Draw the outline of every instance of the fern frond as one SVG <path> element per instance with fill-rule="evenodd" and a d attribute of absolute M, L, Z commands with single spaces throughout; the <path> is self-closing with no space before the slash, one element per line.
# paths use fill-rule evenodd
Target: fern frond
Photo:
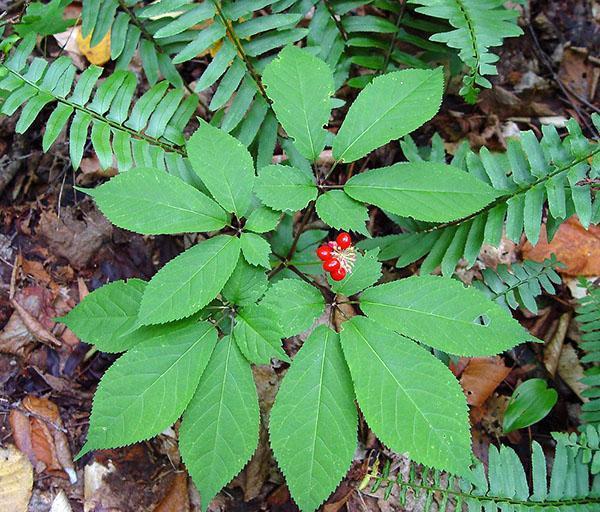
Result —
<path fill-rule="evenodd" d="M 534 440 L 532 448 L 531 490 L 528 482 L 525 469 L 514 449 L 502 445 L 499 450 L 491 444 L 489 451 L 489 462 L 487 475 L 483 464 L 477 460 L 467 476 L 463 478 L 433 470 L 418 471 L 413 463 L 407 476 L 400 474 L 390 477 L 390 464 L 386 464 L 381 473 L 367 475 L 375 481 L 371 488 L 372 493 L 382 485 L 388 485 L 383 496 L 388 500 L 394 485 L 398 486 L 400 505 L 404 504 L 409 492 L 417 499 L 422 499 L 424 512 L 432 511 L 461 510 L 465 507 L 471 512 L 480 511 L 520 511 L 555 512 L 559 511 L 584 512 L 596 510 L 600 507 L 600 477 L 592 477 L 592 461 L 578 447 L 568 444 L 568 438 L 558 436 L 549 483 L 547 477 L 547 462 L 541 446 Z M 435 505 L 434 498 L 439 501 Z"/>
<path fill-rule="evenodd" d="M 431 66 L 427 58 L 422 57 L 426 52 L 429 57 L 436 55 L 448 55 L 447 49 L 442 45 L 428 40 L 415 33 L 407 32 L 408 27 L 427 33 L 444 30 L 444 26 L 431 23 L 424 23 L 414 19 L 399 2 L 388 1 L 368 2 L 349 2 L 345 0 L 321 0 L 317 4 L 310 23 L 307 39 L 307 46 L 314 49 L 317 55 L 328 63 L 335 72 L 337 87 L 341 86 L 348 76 L 351 64 L 359 66 L 369 72 L 349 79 L 347 83 L 352 87 L 363 88 L 375 75 L 406 67 L 426 68 Z M 373 3 L 367 15 L 356 15 L 356 9 Z M 400 43 L 413 48 L 413 52 L 402 50 L 398 47 Z"/>
<path fill-rule="evenodd" d="M 373 239 L 362 244 L 366 248 L 381 247 L 380 260 L 399 258 L 396 265 L 401 268 L 427 255 L 420 269 L 426 274 L 441 266 L 443 275 L 452 275 L 460 258 L 464 258 L 469 265 L 473 265 L 484 243 L 498 247 L 503 235 L 515 242 L 519 242 L 523 233 L 534 246 L 538 242 L 545 212 L 547 237 L 551 239 L 561 223 L 572 215 L 577 214 L 582 225 L 586 228 L 600 219 L 600 202 L 594 199 L 593 189 L 584 179 L 600 176 L 600 144 L 584 137 L 578 124 L 572 119 L 567 123 L 568 134 L 562 141 L 553 125 L 542 126 L 543 137 L 539 141 L 532 131 L 521 132 L 520 138 L 508 140 L 508 150 L 504 153 L 492 153 L 484 147 L 478 154 L 469 149 L 466 143 L 462 144 L 451 159 L 451 164 L 462 169 L 499 191 L 498 198 L 481 211 L 454 222 L 436 225 L 404 220 L 402 226 L 404 233 Z M 409 161 L 429 160 L 442 162 L 446 159 L 441 138 L 431 150 L 421 151 L 409 137 L 400 144 Z M 600 116 L 594 114 L 593 122 L 600 127 Z"/>
<path fill-rule="evenodd" d="M 269 128 L 274 124 L 266 119 L 270 104 L 260 81 L 260 73 L 274 51 L 305 37 L 309 30 L 296 27 L 303 15 L 293 12 L 282 12 L 287 7 L 274 0 L 232 1 L 208 0 L 196 4 L 193 0 L 164 0 L 140 7 L 133 0 L 85 0 L 84 6 L 82 34 L 92 33 L 92 45 L 98 42 L 111 29 L 111 58 L 117 61 L 116 69 L 126 69 L 137 47 L 150 84 L 155 84 L 161 75 L 176 86 L 181 87 L 183 82 L 175 66 L 208 54 L 213 58 L 195 84 L 195 92 L 199 93 L 217 85 L 208 108 L 213 111 L 219 111 L 220 127 L 227 132 L 234 132 L 247 145 L 254 141 L 261 126 Z"/>
<path fill-rule="evenodd" d="M 596 475 L 600 473 L 600 424 L 588 424 L 580 427 L 580 433 L 551 433 L 554 439 L 563 443 L 570 448 L 576 456 L 581 451 L 582 462 L 586 464 L 590 464 L 590 470 L 592 475 Z"/>
<path fill-rule="evenodd" d="M 84 0 L 82 8 L 82 37 L 91 37 L 90 46 L 95 47 L 110 31 L 111 60 L 116 61 L 115 69 L 126 71 L 137 49 L 142 61 L 142 67 L 150 84 L 155 85 L 161 76 L 177 87 L 182 87 L 185 83 L 171 60 L 170 48 L 153 35 L 166 22 L 161 19 L 174 11 L 183 7 L 187 0 L 170 0 L 157 2 L 150 6 L 137 7 L 138 2 L 134 0 Z"/>
<path fill-rule="evenodd" d="M 473 286 L 481 290 L 491 299 L 508 309 L 515 309 L 521 307 L 537 314 L 538 310 L 536 299 L 544 291 L 550 294 L 556 294 L 555 285 L 561 283 L 561 279 L 554 269 L 560 265 L 554 255 L 540 263 L 535 261 L 527 260 L 522 263 L 515 263 L 510 266 L 499 264 L 496 269 L 486 268 L 482 270 L 482 279 L 473 281 Z"/>
<path fill-rule="evenodd" d="M 421 13 L 432 17 L 447 20 L 455 30 L 436 34 L 431 37 L 432 41 L 441 42 L 452 48 L 458 49 L 461 60 L 467 65 L 470 70 L 469 74 L 464 78 L 464 85 L 460 92 L 470 103 L 475 101 L 479 90 L 478 86 L 488 88 L 492 86 L 484 75 L 495 75 L 497 71 L 494 63 L 498 60 L 498 56 L 490 52 L 490 48 L 500 46 L 505 38 L 518 36 L 523 33 L 516 21 L 519 13 L 513 9 L 505 7 L 505 0 L 409 0 L 410 3 L 421 5 L 416 10 Z"/>
<path fill-rule="evenodd" d="M 575 318 L 582 334 L 582 342 L 579 346 L 587 353 L 580 361 L 590 365 L 585 371 L 585 376 L 581 381 L 588 386 L 582 394 L 590 400 L 583 404 L 581 418 L 584 422 L 600 426 L 600 301 L 600 288 L 587 283 L 588 294 L 579 300 Z"/>
<path fill-rule="evenodd" d="M 69 150 L 73 168 L 78 169 L 89 134 L 92 144 L 103 169 L 113 166 L 113 154 L 120 172 L 126 170 L 134 165 L 168 170 L 190 181 L 194 175 L 185 157 L 183 131 L 196 108 L 199 99 L 194 95 L 185 98 L 181 90 L 169 88 L 166 80 L 153 86 L 134 103 L 133 99 L 137 86 L 134 73 L 121 70 L 115 72 L 100 84 L 97 83 L 104 69 L 91 65 L 75 80 L 76 70 L 68 57 L 60 57 L 50 64 L 45 59 L 34 57 L 28 65 L 28 58 L 35 44 L 35 34 L 26 38 L 0 68 L 5 76 L 0 82 L 0 89 L 6 96 L 1 109 L 2 114 L 11 116 L 21 107 L 21 112 L 16 127 L 17 134 L 27 131 L 45 106 L 52 110 L 47 122 L 42 143 L 44 152 L 50 148 L 64 128 L 69 127 Z"/>

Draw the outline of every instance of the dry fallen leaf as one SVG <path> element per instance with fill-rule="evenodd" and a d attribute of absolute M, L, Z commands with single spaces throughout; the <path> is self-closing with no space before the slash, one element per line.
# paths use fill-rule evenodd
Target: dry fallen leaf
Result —
<path fill-rule="evenodd" d="M 26 456 L 12 445 L 9 445 L 5 448 L 0 448 L 0 510 L 8 512 L 27 512 L 29 501 L 31 496 L 33 484 L 33 469 Z"/>
<path fill-rule="evenodd" d="M 571 318 L 571 312 L 562 314 L 559 320 L 552 325 L 550 330 L 551 336 L 545 345 L 544 350 L 544 364 L 550 375 L 554 378 L 558 367 L 565 338 L 567 333 Z"/>
<path fill-rule="evenodd" d="M 186 472 L 180 472 L 175 475 L 169 488 L 166 494 L 156 507 L 153 512 L 188 512 L 190 508 L 188 488 L 188 478 Z"/>
<path fill-rule="evenodd" d="M 467 397 L 468 404 L 474 406 L 482 406 L 488 398 L 508 375 L 512 369 L 505 366 L 503 360 L 499 357 L 489 357 L 487 358 L 476 358 L 470 359 L 460 378 L 460 383 L 464 390 Z"/>
<path fill-rule="evenodd" d="M 64 491 L 60 490 L 53 500 L 50 512 L 72 512 L 72 509 Z"/>
<path fill-rule="evenodd" d="M 583 402 L 587 402 L 589 398 L 582 396 L 582 393 L 588 386 L 582 383 L 581 380 L 584 376 L 584 370 L 575 349 L 569 342 L 563 345 L 557 369 L 559 375 L 569 387 Z"/>
<path fill-rule="evenodd" d="M 540 262 L 549 257 L 552 253 L 556 254 L 558 260 L 564 264 L 565 268 L 557 270 L 562 274 L 570 276 L 595 276 L 600 275 L 600 227 L 592 225 L 586 231 L 581 225 L 577 217 L 573 216 L 560 226 L 551 243 L 547 242 L 545 226 L 542 226 L 539 243 L 534 247 L 527 241 L 523 247 L 523 258 Z"/>
<path fill-rule="evenodd" d="M 68 441 L 57 406 L 50 400 L 29 395 L 24 398 L 22 404 L 24 411 L 13 409 L 10 414 L 9 420 L 15 441 L 20 450 L 26 453 L 38 472 L 45 471 L 52 473 L 67 474 L 71 483 L 75 483 L 77 478 Z"/>
<path fill-rule="evenodd" d="M 91 33 L 85 38 L 82 37 L 80 27 L 76 27 L 76 38 L 77 44 L 81 52 L 91 64 L 101 66 L 110 60 L 110 37 L 111 31 L 109 30 L 101 41 L 95 47 L 90 47 L 90 44 L 92 35 Z"/>

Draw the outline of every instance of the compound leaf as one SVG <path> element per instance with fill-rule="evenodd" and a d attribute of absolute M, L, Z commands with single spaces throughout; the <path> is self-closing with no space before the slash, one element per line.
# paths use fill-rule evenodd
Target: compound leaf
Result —
<path fill-rule="evenodd" d="M 306 206 L 310 201 L 315 199 L 317 195 L 317 188 L 315 184 L 314 177 L 310 171 L 292 167 L 280 165 L 269 165 L 262 168 L 259 172 L 255 188 L 255 193 L 265 205 L 275 210 L 282 211 L 290 211 L 294 212 L 300 210 Z"/>
<path fill-rule="evenodd" d="M 330 276 L 328 277 L 332 290 L 337 293 L 347 297 L 355 294 L 376 283 L 381 278 L 381 263 L 377 260 L 378 248 L 363 254 L 357 253 L 353 270 L 341 281 L 333 281 Z"/>
<path fill-rule="evenodd" d="M 272 357 L 285 362 L 292 362 L 282 348 L 281 338 L 285 337 L 279 325 L 277 315 L 271 309 L 262 305 L 252 305 L 242 309 L 238 313 L 233 333 L 234 338 L 243 354 L 249 362 L 256 364 L 270 364 Z"/>
<path fill-rule="evenodd" d="M 244 306 L 255 302 L 262 297 L 268 286 L 268 280 L 264 269 L 259 268 L 249 264 L 244 258 L 239 258 L 236 266 L 231 276 L 223 288 L 222 293 L 225 298 L 232 303 L 238 306 Z"/>
<path fill-rule="evenodd" d="M 192 135 L 187 143 L 187 150 L 192 167 L 215 199 L 226 211 L 235 213 L 238 217 L 242 217 L 247 211 L 252 201 L 252 191 L 254 184 L 254 167 L 251 155 L 243 144 L 227 133 L 202 121 L 197 131 Z"/>
<path fill-rule="evenodd" d="M 346 117 L 333 142 L 333 155 L 336 160 L 344 162 L 352 162 L 392 140 L 398 139 L 418 128 L 436 114 L 441 103 L 443 88 L 443 78 L 442 67 L 434 70 L 410 69 L 388 73 L 375 79 L 362 90 L 350 108 Z"/>
<path fill-rule="evenodd" d="M 224 227 L 229 221 L 228 215 L 217 203 L 201 192 L 177 177 L 157 169 L 147 168 L 137 168 L 117 175 L 106 183 L 93 189 L 78 189 L 93 197 L 98 207 L 111 222 L 119 227 L 143 234 L 173 234 L 187 232 L 202 232 L 218 230 Z"/>
<path fill-rule="evenodd" d="M 278 463 L 284 474 L 292 496 L 302 511 L 313 511 L 319 507 L 340 482 L 350 466 L 357 444 L 357 415 L 351 378 L 340 346 L 339 335 L 324 325 L 320 325 L 313 331 L 297 354 L 280 387 L 270 417 L 269 426 L 271 445 Z"/>
<path fill-rule="evenodd" d="M 195 313 L 209 303 L 221 290 L 235 269 L 240 254 L 240 243 L 238 238 L 225 235 L 221 235 L 197 244 L 170 261 L 151 279 L 147 286 L 142 299 L 139 315 L 141 324 L 146 325 L 162 323 L 183 318 Z"/>
<path fill-rule="evenodd" d="M 365 317 L 357 316 L 342 324 L 341 343 L 352 376 L 359 405 L 370 427 L 386 446 L 399 453 L 408 452 L 411 459 L 428 466 L 449 471 L 454 474 L 466 475 L 471 459 L 471 448 L 467 404 L 462 389 L 452 373 L 440 360 L 410 340 Z"/>
<path fill-rule="evenodd" d="M 211 323 L 188 321 L 137 345 L 122 356 L 109 368 L 102 378 L 95 394 L 86 443 L 79 456 L 93 449 L 113 448 L 141 441 L 157 435 L 176 421 L 190 401 L 217 341 L 217 333 Z"/>
<path fill-rule="evenodd" d="M 259 417 L 258 399 L 250 365 L 246 360 L 231 337 L 227 336 L 219 342 L 201 379 L 195 394 L 184 415 L 180 430 L 179 445 L 182 457 L 191 476 L 201 495 L 202 509 L 206 510 L 210 502 L 217 492 L 240 472 L 252 455 L 258 443 Z"/>
<path fill-rule="evenodd" d="M 361 309 L 368 317 L 386 327 L 438 349 L 452 354 L 470 356 L 493 355 L 513 347 L 522 342 L 535 339 L 503 308 L 489 299 L 480 291 L 470 287 L 466 288 L 458 281 L 447 278 L 432 276 L 416 276 L 380 285 L 366 290 L 360 297 Z"/>
<path fill-rule="evenodd" d="M 256 266 L 260 266 L 269 269 L 270 267 L 269 257 L 271 250 L 269 243 L 264 238 L 257 234 L 243 232 L 240 237 L 241 250 L 244 257 L 249 264 Z"/>
<path fill-rule="evenodd" d="M 65 316 L 59 320 L 72 330 L 83 341 L 96 345 L 101 351 L 118 353 L 132 348 L 134 339 L 125 335 L 136 325 L 138 312 L 146 283 L 139 279 L 130 279 L 126 281 L 115 281 L 105 285 L 89 294 Z"/>
<path fill-rule="evenodd" d="M 323 127 L 329 120 L 331 108 L 331 97 L 334 92 L 333 74 L 326 63 L 304 50 L 294 46 L 288 46 L 281 51 L 277 57 L 266 66 L 262 78 L 267 94 L 272 101 L 277 118 L 290 137 L 294 139 L 295 146 L 303 156 L 311 161 L 316 160 L 325 145 L 327 132 Z"/>
<path fill-rule="evenodd" d="M 274 311 L 279 319 L 280 324 L 286 337 L 292 336 L 310 328 L 315 319 L 323 313 L 325 304 L 323 297 L 318 289 L 298 279 L 282 279 L 268 289 L 261 303 Z"/>
<path fill-rule="evenodd" d="M 497 195 L 494 189 L 472 175 L 450 165 L 428 162 L 399 163 L 391 166 L 367 171 L 352 177 L 346 184 L 343 191 L 356 200 L 375 205 L 391 213 L 405 217 L 411 217 L 417 220 L 436 222 L 452 221 L 467 216 L 480 210 L 490 203 Z"/>
<path fill-rule="evenodd" d="M 325 223 L 334 228 L 354 231 L 362 234 L 366 236 L 370 236 L 365 224 L 369 218 L 367 207 L 351 198 L 344 191 L 338 190 L 332 190 L 320 196 L 316 202 L 316 210 L 319 216 Z"/>

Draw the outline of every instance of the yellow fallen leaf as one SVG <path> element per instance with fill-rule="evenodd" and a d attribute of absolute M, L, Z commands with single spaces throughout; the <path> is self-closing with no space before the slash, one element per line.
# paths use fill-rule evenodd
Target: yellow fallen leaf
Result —
<path fill-rule="evenodd" d="M 101 66 L 110 60 L 110 29 L 106 34 L 102 40 L 94 47 L 90 47 L 90 45 L 92 34 L 90 33 L 87 37 L 83 38 L 81 34 L 81 30 L 79 26 L 76 29 L 76 38 L 77 44 L 81 52 L 91 64 Z"/>
<path fill-rule="evenodd" d="M 33 469 L 30 462 L 24 454 L 12 445 L 8 445 L 7 448 L 0 448 L 0 510 L 4 511 L 19 512 L 26 512 L 28 508 L 28 504 L 31 496 L 33 484 Z"/>

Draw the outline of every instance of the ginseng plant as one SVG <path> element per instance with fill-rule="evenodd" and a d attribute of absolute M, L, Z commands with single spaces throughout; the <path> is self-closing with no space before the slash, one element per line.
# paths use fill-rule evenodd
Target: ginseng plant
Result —
<path fill-rule="evenodd" d="M 382 276 L 377 247 L 363 252 L 355 243 L 370 235 L 366 225 L 370 208 L 419 222 L 424 229 L 465 220 L 498 201 L 504 192 L 456 166 L 430 161 L 404 162 L 381 168 L 368 168 L 370 152 L 413 131 L 437 114 L 444 89 L 443 70 L 407 69 L 378 76 L 357 95 L 336 133 L 327 129 L 333 106 L 338 107 L 331 68 L 308 51 L 290 45 L 264 68 L 261 80 L 271 108 L 284 131 L 280 140 L 286 156 L 280 163 L 256 166 L 257 160 L 237 138 L 203 121 L 186 143 L 185 152 L 195 175 L 192 181 L 157 168 L 133 166 L 96 188 L 85 190 L 113 225 L 145 235 L 199 233 L 199 241 L 162 267 L 148 283 L 138 279 L 112 282 L 87 295 L 62 321 L 84 340 L 103 351 L 122 354 L 106 372 L 95 393 L 87 440 L 79 456 L 95 450 L 119 447 L 153 437 L 180 420 L 179 445 L 182 457 L 201 495 L 203 507 L 245 466 L 257 447 L 260 426 L 259 405 L 251 366 L 279 360 L 286 371 L 268 421 L 270 444 L 296 503 L 306 512 L 318 508 L 345 476 L 357 446 L 358 409 L 379 439 L 392 450 L 408 454 L 413 461 L 458 475 L 467 475 L 472 460 L 467 403 L 458 381 L 432 350 L 459 356 L 493 355 L 533 338 L 506 310 L 481 292 L 447 276 L 420 275 L 378 284 Z M 283 340 L 310 331 L 295 355 Z M 334 162 L 319 157 L 330 146 Z M 457 252 L 470 242 L 457 236 Z"/>

